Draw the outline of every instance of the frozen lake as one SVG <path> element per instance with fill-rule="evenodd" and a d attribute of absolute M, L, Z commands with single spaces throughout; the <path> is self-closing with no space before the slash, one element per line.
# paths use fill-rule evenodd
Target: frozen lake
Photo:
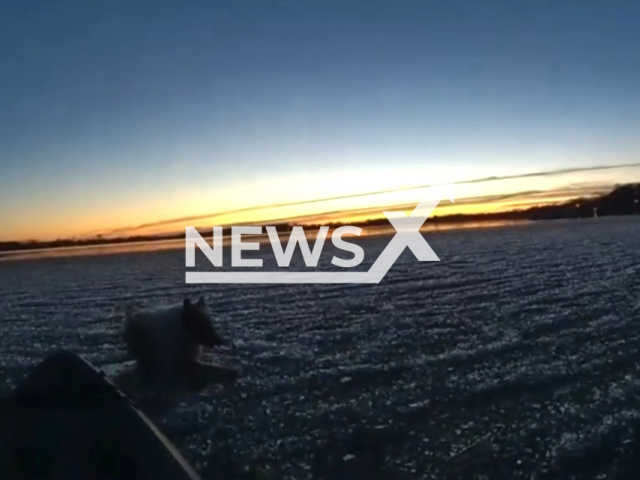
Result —
<path fill-rule="evenodd" d="M 407 250 L 379 285 L 185 285 L 183 249 L 0 262 L 0 388 L 5 394 L 48 352 L 63 348 L 79 353 L 98 366 L 110 368 L 126 360 L 113 311 L 128 302 L 151 305 L 204 295 L 220 333 L 236 342 L 236 348 L 219 354 L 220 363 L 242 367 L 242 376 L 233 388 L 214 387 L 199 395 L 187 396 L 156 421 L 205 478 L 228 478 L 246 465 L 262 463 L 280 469 L 272 478 L 570 478 L 570 473 L 593 479 L 598 471 L 613 476 L 635 447 L 629 426 L 640 414 L 640 217 L 549 222 L 489 229 L 451 231 L 425 235 L 442 262 L 421 264 Z M 366 265 L 374 261 L 389 237 L 363 238 Z M 327 246 L 322 266 L 333 254 Z"/>

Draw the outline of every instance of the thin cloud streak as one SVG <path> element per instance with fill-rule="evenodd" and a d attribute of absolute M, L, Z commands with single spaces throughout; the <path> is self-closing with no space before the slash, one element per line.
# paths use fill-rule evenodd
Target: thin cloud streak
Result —
<path fill-rule="evenodd" d="M 604 185 L 600 186 L 591 186 L 563 188 L 548 190 L 533 190 L 516 192 L 511 194 L 470 197 L 457 200 L 455 206 L 465 206 L 496 203 L 508 200 L 518 203 L 526 200 L 537 201 L 565 199 L 583 195 L 587 196 L 601 194 L 608 191 L 609 187 Z M 401 204 L 387 205 L 347 210 L 337 210 L 304 216 L 297 216 L 277 218 L 256 222 L 239 223 L 238 225 L 264 225 L 294 221 L 302 223 L 313 223 L 327 220 L 331 221 L 349 216 L 354 217 L 379 214 L 383 211 L 396 210 L 410 210 L 415 207 L 415 203 L 410 204 Z M 446 209 L 454 206 L 446 203 L 438 208 Z"/>
<path fill-rule="evenodd" d="M 220 212 L 181 217 L 114 229 L 103 234 L 109 236 L 126 232 L 132 232 L 144 229 L 164 226 L 182 222 L 191 222 L 242 213 L 253 212 L 272 209 L 314 204 L 339 200 L 345 200 L 421 189 L 429 187 L 433 184 L 425 184 L 415 186 L 390 189 L 364 193 L 338 196 L 304 201 L 275 203 L 265 205 L 248 207 Z M 535 172 L 513 175 L 484 177 L 456 182 L 456 185 L 486 183 L 496 181 L 512 180 L 537 177 L 545 177 L 575 173 L 579 173 L 627 168 L 640 167 L 640 162 L 602 166 L 568 168 L 549 171 Z"/>

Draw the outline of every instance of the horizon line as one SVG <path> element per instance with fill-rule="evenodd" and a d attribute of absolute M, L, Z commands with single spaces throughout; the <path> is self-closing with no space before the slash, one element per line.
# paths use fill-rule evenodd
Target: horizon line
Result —
<path fill-rule="evenodd" d="M 105 236 L 116 234 L 121 232 L 134 231 L 182 222 L 187 222 L 207 219 L 236 214 L 265 210 L 316 204 L 338 200 L 344 200 L 422 189 L 441 184 L 435 183 L 393 188 L 363 193 L 343 195 L 292 202 L 280 202 L 263 205 L 258 205 L 204 214 L 179 217 L 140 224 L 134 226 L 120 227 L 98 234 Z M 465 185 L 508 180 L 559 175 L 584 172 L 640 167 L 640 162 L 631 162 L 615 165 L 599 165 L 588 167 L 575 167 L 510 175 L 482 177 L 452 182 L 456 185 Z"/>

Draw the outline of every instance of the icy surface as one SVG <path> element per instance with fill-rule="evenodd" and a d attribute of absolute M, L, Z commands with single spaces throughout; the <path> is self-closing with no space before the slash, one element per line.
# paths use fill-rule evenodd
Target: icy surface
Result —
<path fill-rule="evenodd" d="M 640 414 L 640 218 L 558 221 L 484 230 L 454 231 L 425 235 L 442 262 L 421 264 L 407 251 L 379 285 L 226 285 L 185 285 L 184 250 L 6 262 L 0 262 L 0 390 L 5 394 L 48 352 L 66 347 L 111 372 L 125 361 L 117 312 L 128 302 L 147 305 L 205 295 L 221 335 L 234 340 L 236 346 L 217 355 L 220 363 L 242 368 L 242 376 L 234 387 L 213 387 L 199 395 L 185 395 L 156 421 L 205 478 L 489 478 L 556 478 L 613 476 L 636 443 L 629 428 Z M 362 240 L 369 265 L 387 243 L 387 236 Z M 320 268 L 329 268 L 324 253 Z"/>

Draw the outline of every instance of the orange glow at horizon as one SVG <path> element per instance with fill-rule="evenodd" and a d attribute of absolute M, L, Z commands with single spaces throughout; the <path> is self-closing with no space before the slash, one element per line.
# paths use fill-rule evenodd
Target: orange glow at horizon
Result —
<path fill-rule="evenodd" d="M 330 222 L 359 222 L 383 217 L 382 211 L 402 208 L 408 213 L 412 210 L 406 206 L 418 204 L 422 194 L 420 190 L 403 190 L 368 196 L 357 195 L 415 186 L 416 179 L 431 179 L 426 169 L 421 171 L 336 172 L 322 176 L 299 175 L 286 178 L 267 178 L 244 185 L 232 185 L 223 191 L 208 191 L 200 184 L 184 185 L 169 194 L 145 199 L 134 204 L 113 204 L 87 214 L 79 204 L 62 212 L 55 212 L 46 206 L 29 216 L 30 222 L 8 233 L 4 230 L 0 235 L 9 235 L 0 241 L 52 240 L 65 238 L 120 237 L 176 233 L 188 226 L 203 228 L 215 225 L 225 225 L 287 221 L 302 224 Z M 564 201 L 581 196 L 609 191 L 615 183 L 629 182 L 630 175 L 638 177 L 637 168 L 630 171 L 585 172 L 577 174 L 545 176 L 538 178 L 520 178 L 468 184 L 455 184 L 456 203 L 452 205 L 445 199 L 432 215 L 472 214 L 489 213 Z M 469 178 L 483 178 L 483 170 L 466 172 Z M 252 210 L 253 206 L 283 204 L 283 206 Z M 213 213 L 235 211 L 248 208 L 245 212 L 222 214 Z M 155 223 L 159 224 L 141 228 L 138 226 Z M 323 198 L 328 200 L 304 203 L 309 201 Z M 193 220 L 184 220 L 184 217 L 198 217 Z M 413 184 L 406 182 L 407 178 L 415 180 Z M 331 199 L 343 195 L 350 198 Z M 116 229 L 118 233 L 108 234 Z"/>

